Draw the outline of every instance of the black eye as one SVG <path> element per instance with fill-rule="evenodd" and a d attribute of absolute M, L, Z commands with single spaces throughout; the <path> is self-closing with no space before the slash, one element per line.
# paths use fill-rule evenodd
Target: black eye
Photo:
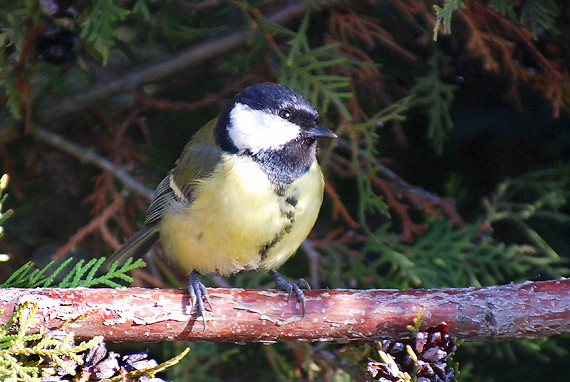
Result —
<path fill-rule="evenodd" d="M 292 114 L 290 110 L 288 109 L 281 109 L 280 111 L 279 109 L 278 115 L 279 117 L 287 120 L 291 118 Z"/>

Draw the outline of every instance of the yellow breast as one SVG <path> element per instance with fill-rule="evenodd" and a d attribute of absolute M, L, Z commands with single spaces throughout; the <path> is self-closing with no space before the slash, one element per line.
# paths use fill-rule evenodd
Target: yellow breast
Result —
<path fill-rule="evenodd" d="M 212 174 L 196 183 L 193 194 L 195 200 L 187 207 L 171 206 L 164 213 L 160 225 L 161 239 L 166 250 L 186 272 L 215 273 L 226 275 L 246 269 L 275 269 L 282 265 L 296 250 L 309 233 L 315 222 L 322 202 L 324 181 L 319 166 L 315 161 L 308 172 L 285 188 L 278 189 L 270 182 L 260 166 L 250 158 L 228 154 L 224 154 Z"/>

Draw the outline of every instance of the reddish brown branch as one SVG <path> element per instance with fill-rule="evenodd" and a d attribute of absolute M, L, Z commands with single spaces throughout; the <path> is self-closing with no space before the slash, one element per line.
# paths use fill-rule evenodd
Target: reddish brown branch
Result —
<path fill-rule="evenodd" d="M 299 303 L 293 299 L 286 303 L 285 293 L 272 290 L 210 289 L 213 311 L 207 313 L 207 329 L 185 312 L 188 307 L 188 294 L 181 290 L 124 288 L 120 289 L 4 289 L 0 295 L 0 325 L 6 322 L 17 304 L 26 301 L 38 301 L 39 325 L 52 329 L 81 315 L 86 317 L 70 325 L 77 338 L 85 339 L 99 334 L 112 341 L 160 341 L 164 340 L 253 342 L 302 340 L 343 342 L 350 341 L 367 341 L 398 337 L 408 332 L 407 327 L 419 313 L 423 318 L 422 327 L 434 326 L 446 321 L 451 335 L 467 341 L 484 340 L 503 340 L 515 338 L 538 338 L 570 332 L 570 279 L 524 283 L 490 287 L 429 290 L 312 290 L 305 292 L 307 300 L 305 317 L 299 317 Z"/>
<path fill-rule="evenodd" d="M 415 237 L 423 232 L 429 227 L 425 224 L 414 222 L 410 213 L 410 208 L 439 219 L 444 214 L 457 228 L 464 224 L 462 219 L 451 200 L 439 197 L 409 183 L 404 180 L 385 166 L 374 162 L 377 172 L 369 177 L 378 190 L 386 199 L 386 203 L 392 211 L 396 212 L 401 221 L 402 238 L 403 242 L 411 242 Z M 329 165 L 338 174 L 346 178 L 356 177 L 351 161 L 339 155 L 331 155 Z M 357 155 L 363 168 L 369 167 L 366 161 L 370 161 L 365 151 L 358 149 L 354 150 L 349 142 L 339 137 L 336 142 L 336 146 L 346 151 L 350 151 Z M 333 201 L 333 208 L 338 208 L 335 195 L 330 192 L 330 188 L 324 188 Z"/>
<path fill-rule="evenodd" d="M 483 58 L 485 69 L 497 72 L 501 67 L 505 72 L 510 73 L 513 80 L 520 79 L 538 88 L 552 104 L 552 117 L 558 118 L 562 107 L 566 105 L 563 98 L 568 96 L 567 76 L 564 69 L 557 68 L 556 59 L 548 58 L 537 46 L 529 29 L 518 25 L 489 7 L 477 1 L 465 1 L 466 8 L 458 11 L 458 13 L 466 23 L 471 35 L 466 43 L 466 48 L 471 54 Z M 538 69 L 538 74 L 518 64 L 514 58 L 514 51 L 517 46 L 522 47 L 532 56 Z M 510 92 L 516 94 L 516 82 L 512 82 Z"/>
<path fill-rule="evenodd" d="M 120 195 L 109 206 L 102 210 L 100 214 L 86 225 L 81 228 L 69 239 L 65 245 L 61 246 L 57 252 L 50 257 L 54 260 L 59 260 L 71 251 L 77 248 L 77 246 L 86 236 L 99 229 L 106 238 L 108 242 L 114 243 L 116 248 L 120 247 L 120 243 L 110 234 L 106 235 L 105 228 L 106 230 L 105 222 L 123 206 L 124 198 Z"/>
<path fill-rule="evenodd" d="M 337 220 L 339 216 L 342 217 L 344 222 L 352 229 L 357 229 L 360 225 L 357 221 L 353 219 L 348 210 L 342 201 L 340 196 L 336 191 L 333 185 L 331 180 L 327 179 L 325 183 L 325 192 L 330 198 L 333 204 L 332 209 L 332 216 L 334 220 Z"/>

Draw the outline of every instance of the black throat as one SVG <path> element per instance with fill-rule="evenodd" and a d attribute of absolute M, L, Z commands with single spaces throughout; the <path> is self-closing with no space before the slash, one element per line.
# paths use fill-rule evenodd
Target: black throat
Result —
<path fill-rule="evenodd" d="M 305 138 L 299 138 L 289 142 L 278 149 L 266 150 L 261 151 L 254 154 L 247 151 L 241 155 L 249 155 L 253 160 L 259 164 L 268 177 L 271 182 L 277 186 L 288 185 L 303 175 L 308 171 L 315 160 L 316 154 L 316 140 L 312 138 L 303 137 Z"/>

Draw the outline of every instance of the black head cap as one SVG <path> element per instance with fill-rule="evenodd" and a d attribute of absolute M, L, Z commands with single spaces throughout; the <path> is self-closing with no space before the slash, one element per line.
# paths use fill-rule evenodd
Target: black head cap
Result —
<path fill-rule="evenodd" d="M 305 111 L 315 117 L 318 117 L 318 113 L 311 103 L 298 93 L 291 89 L 277 84 L 267 83 L 250 86 L 245 89 L 235 97 L 232 103 L 241 103 L 247 105 L 251 108 L 256 110 L 273 111 L 277 111 L 284 108 L 293 108 Z"/>

